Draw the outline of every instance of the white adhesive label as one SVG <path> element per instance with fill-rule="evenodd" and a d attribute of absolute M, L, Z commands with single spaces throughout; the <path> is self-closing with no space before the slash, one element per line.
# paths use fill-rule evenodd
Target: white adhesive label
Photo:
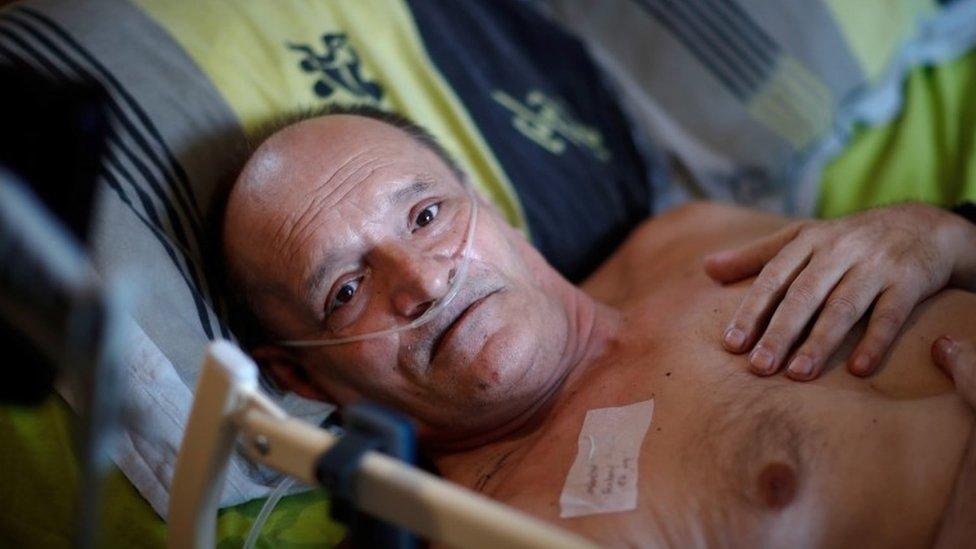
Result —
<path fill-rule="evenodd" d="M 643 440 L 652 420 L 654 403 L 652 399 L 621 407 L 594 409 L 587 412 L 578 440 L 577 455 L 566 479 L 560 498 L 560 518 L 567 518 L 594 514 L 635 510 L 637 503 L 638 459 Z"/>

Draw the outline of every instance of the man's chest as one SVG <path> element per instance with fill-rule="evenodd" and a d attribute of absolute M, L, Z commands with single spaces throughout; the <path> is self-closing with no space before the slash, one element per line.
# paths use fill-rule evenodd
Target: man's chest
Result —
<path fill-rule="evenodd" d="M 632 352 L 573 387 L 571 404 L 520 452 L 509 454 L 482 488 L 492 496 L 611 545 L 800 545 L 925 543 L 943 508 L 972 418 L 938 375 L 921 363 L 913 341 L 925 338 L 934 318 L 954 318 L 946 312 L 922 315 L 896 347 L 881 374 L 867 381 L 849 375 L 835 363 L 817 383 L 799 384 L 778 376 L 760 379 L 748 373 L 744 357 L 727 354 L 719 346 L 721 331 L 740 299 L 743 288 L 724 288 L 707 280 L 700 266 L 701 254 L 734 243 L 735 238 L 685 238 L 667 234 L 674 224 L 663 218 L 659 235 L 643 240 L 636 238 L 583 287 L 606 302 L 631 306 L 628 321 L 634 326 Z M 634 509 L 561 518 L 564 488 L 577 460 L 589 458 L 590 445 L 583 428 L 589 411 L 632 404 L 653 398 L 655 408 L 637 455 L 637 496 Z M 780 221 L 765 219 L 761 228 L 741 218 L 726 232 L 743 237 L 773 228 Z"/>
<path fill-rule="evenodd" d="M 950 467 L 957 436 L 937 424 L 952 414 L 939 402 L 911 404 L 842 391 L 753 378 L 750 374 L 714 373 L 729 366 L 705 357 L 690 357 L 679 347 L 666 352 L 650 349 L 657 360 L 597 371 L 577 387 L 571 404 L 558 410 L 558 417 L 520 450 L 507 456 L 482 488 L 488 495 L 611 545 L 690 545 L 821 544 L 882 539 L 893 532 L 923 537 L 934 516 L 915 516 L 904 524 L 888 524 L 896 501 L 938 501 L 951 485 L 951 474 L 938 474 L 939 467 Z M 589 494 L 596 509 L 609 478 L 598 447 L 606 441 L 620 436 L 640 438 L 634 460 L 636 498 L 632 508 L 589 513 L 566 518 L 566 493 L 582 460 L 595 494 Z M 636 433 L 625 417 L 618 425 L 602 423 L 602 432 L 587 430 L 588 414 L 653 400 L 652 415 L 643 433 Z M 944 448 L 944 458 L 931 457 L 934 446 Z M 927 424 L 916 419 L 925 416 L 931 418 Z M 911 465 L 901 457 L 918 460 Z"/>

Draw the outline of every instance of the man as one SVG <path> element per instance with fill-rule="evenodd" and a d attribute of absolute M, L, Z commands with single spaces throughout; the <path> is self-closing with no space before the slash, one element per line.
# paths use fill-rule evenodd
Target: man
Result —
<path fill-rule="evenodd" d="M 976 327 L 969 323 L 976 296 L 957 290 L 943 291 L 918 307 L 866 382 L 835 367 L 845 354 L 814 358 L 825 373 L 807 384 L 749 374 L 746 364 L 769 373 L 784 363 L 785 352 L 758 365 L 719 347 L 728 320 L 750 286 L 714 284 L 701 269 L 701 256 L 773 233 L 760 249 L 712 258 L 712 273 L 733 278 L 775 262 L 786 241 L 816 242 L 807 228 L 777 217 L 719 205 L 690 205 L 647 222 L 578 289 L 559 276 L 519 233 L 488 207 L 482 207 L 468 238 L 464 229 L 474 210 L 464 205 L 464 185 L 441 150 L 401 128 L 363 116 L 332 115 L 299 122 L 271 136 L 253 155 L 232 190 L 225 215 L 224 243 L 229 272 L 266 333 L 249 351 L 281 385 L 304 395 L 345 404 L 364 396 L 410 413 L 442 476 L 608 545 L 834 545 L 839 544 L 918 545 L 935 540 L 973 425 L 973 412 L 929 359 L 929 344 L 944 332 L 962 341 L 976 337 Z M 969 281 L 974 268 L 963 256 L 976 231 L 962 220 L 919 206 L 893 215 L 938 221 L 929 231 L 939 246 L 918 263 L 917 250 L 896 237 L 892 265 L 907 257 L 932 276 L 932 285 L 952 279 Z M 733 326 L 741 331 L 776 307 L 785 289 L 805 280 L 785 278 L 762 285 L 770 294 L 758 313 L 740 310 Z M 585 475 L 600 466 L 606 439 L 617 449 L 633 446 L 610 483 Z M 826 270 L 822 242 L 779 261 L 795 272 Z M 464 278 L 453 300 L 428 323 L 406 330 L 441 298 L 459 277 Z M 871 264 L 839 270 L 856 288 L 878 289 L 859 278 Z M 836 333 L 814 327 L 810 352 L 823 350 Z M 767 348 L 791 339 L 774 316 Z M 588 432 L 589 411 L 606 420 L 602 430 Z M 282 340 L 331 340 L 328 346 L 295 346 Z M 732 348 L 742 350 L 758 339 L 754 328 Z M 631 491 L 616 500 L 599 495 L 615 491 L 617 484 Z M 342 339 L 348 335 L 380 332 L 379 337 Z M 466 267 L 456 258 L 468 243 Z M 573 477 L 580 463 L 584 479 Z"/>

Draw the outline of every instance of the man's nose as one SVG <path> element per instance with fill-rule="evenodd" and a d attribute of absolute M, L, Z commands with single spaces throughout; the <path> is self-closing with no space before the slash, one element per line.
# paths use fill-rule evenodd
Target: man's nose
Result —
<path fill-rule="evenodd" d="M 448 292 L 453 274 L 454 260 L 441 254 L 427 253 L 396 246 L 386 246 L 375 249 L 376 261 L 381 261 L 385 264 L 392 305 L 398 315 L 411 319 L 418 317 L 432 305 L 436 299 L 443 297 Z"/>

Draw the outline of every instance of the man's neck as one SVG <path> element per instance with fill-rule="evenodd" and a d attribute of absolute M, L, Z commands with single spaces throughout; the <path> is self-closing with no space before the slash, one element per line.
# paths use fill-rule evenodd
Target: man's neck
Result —
<path fill-rule="evenodd" d="M 560 373 L 531 407 L 503 425 L 479 436 L 476 444 L 467 445 L 464 450 L 440 450 L 433 452 L 432 457 L 438 469 L 444 476 L 461 482 L 472 473 L 472 465 L 477 470 L 479 461 L 492 460 L 495 455 L 509 455 L 544 424 L 552 412 L 569 393 L 569 389 L 605 355 L 614 347 L 621 324 L 621 312 L 596 301 L 572 285 L 565 300 L 567 309 L 568 334 L 556 371 Z"/>

